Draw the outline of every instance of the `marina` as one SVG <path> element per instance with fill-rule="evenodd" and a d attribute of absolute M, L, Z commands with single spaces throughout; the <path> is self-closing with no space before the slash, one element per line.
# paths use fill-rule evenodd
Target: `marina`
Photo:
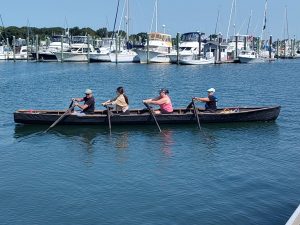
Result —
<path fill-rule="evenodd" d="M 0 97 L 2 101 L 0 127 L 0 208 L 0 224 L 10 225 L 97 224 L 144 224 L 171 225 L 225 224 L 299 225 L 300 211 L 300 181 L 299 177 L 300 151 L 300 96 L 299 92 L 300 44 L 296 23 L 298 3 L 287 0 L 280 2 L 270 0 L 245 2 L 236 0 L 193 1 L 125 0 L 103 1 L 92 0 L 84 5 L 67 0 L 45 5 L 29 0 L 26 4 L 15 6 L 9 2 L 2 2 L 0 12 Z M 22 25 L 28 15 L 26 26 Z"/>
<path fill-rule="evenodd" d="M 203 67 L 199 75 L 199 67 L 190 67 L 159 64 L 122 64 L 50 63 L 4 62 L 0 63 L 0 80 L 3 90 L 0 95 L 2 99 L 6 99 L 7 106 L 2 109 L 2 122 L 0 128 L 2 139 L 0 146 L 2 153 L 1 164 L 2 177 L 1 181 L 2 205 L 10 204 L 9 209 L 21 213 L 26 211 L 25 206 L 31 204 L 33 210 L 27 213 L 36 219 L 27 218 L 23 223 L 28 224 L 39 219 L 51 224 L 62 219 L 56 217 L 52 207 L 62 208 L 73 217 L 79 213 L 90 222 L 89 216 L 83 209 L 92 204 L 102 215 L 108 213 L 105 217 L 95 215 L 95 221 L 110 221 L 116 223 L 120 219 L 101 207 L 108 197 L 107 207 L 125 210 L 117 214 L 129 221 L 139 223 L 146 219 L 156 223 L 160 218 L 157 204 L 170 208 L 175 202 L 179 204 L 177 211 L 185 221 L 197 221 L 201 223 L 213 219 L 226 224 L 231 224 L 241 217 L 232 210 L 244 214 L 244 224 L 251 224 L 254 220 L 259 224 L 285 224 L 295 210 L 300 187 L 298 176 L 299 103 L 298 93 L 295 99 L 286 98 L 291 89 L 296 91 L 299 78 L 297 73 L 291 72 L 300 68 L 299 60 L 279 60 L 271 64 L 227 64 L 220 67 L 214 66 Z M 99 104 L 112 96 L 117 85 L 124 85 L 132 109 L 144 109 L 141 99 L 154 95 L 160 87 L 159 82 L 168 87 L 175 108 L 188 105 L 191 96 L 205 94 L 207 87 L 214 83 L 219 101 L 219 109 L 227 106 L 264 105 L 281 105 L 281 112 L 276 120 L 267 122 L 202 123 L 200 132 L 193 114 L 189 114 L 193 119 L 192 123 L 179 125 L 165 124 L 157 117 L 162 133 L 160 134 L 154 122 L 148 125 L 117 125 L 113 123 L 110 136 L 107 123 L 100 125 L 57 125 L 45 134 L 43 132 L 52 124 L 14 124 L 13 112 L 21 108 L 26 109 L 41 109 L 50 111 L 57 108 L 61 114 L 68 105 L 72 97 L 82 96 L 86 87 L 93 88 L 96 101 L 96 110 L 106 110 Z M 147 201 L 151 209 L 149 214 L 140 209 L 134 210 L 139 212 L 133 221 L 130 207 L 142 207 Z M 47 203 L 34 206 L 41 195 Z M 71 205 L 74 200 L 78 201 L 81 209 L 74 209 Z M 46 208 L 48 212 L 38 213 L 40 206 Z M 109 84 L 109 80 L 119 80 L 118 84 Z M 4 207 L 3 215 L 9 215 L 8 208 Z M 175 212 L 171 212 L 168 221 L 172 221 Z M 169 193 L 170 197 L 159 194 L 161 191 Z M 71 187 L 69 182 L 76 184 L 76 190 Z M 53 196 L 64 199 L 52 201 Z M 15 197 L 8 197 L 10 192 L 15 193 Z M 89 202 L 96 198 L 100 201 L 96 203 Z M 15 97 L 6 98 L 13 92 Z M 273 86 L 269 85 L 269 80 L 273 80 Z M 204 106 L 200 103 L 196 103 L 199 108 Z M 147 111 L 145 116 L 152 120 Z M 113 193 L 121 193 L 112 198 Z M 130 200 L 135 199 L 135 203 L 130 204 Z M 143 200 L 135 197 L 137 193 Z M 205 208 L 212 207 L 214 212 Z M 81 77 L 90 77 L 83 81 Z M 120 167 L 125 175 L 120 174 Z M 18 213 L 14 218 L 21 218 Z M 77 183 L 83 177 L 82 183 Z"/>

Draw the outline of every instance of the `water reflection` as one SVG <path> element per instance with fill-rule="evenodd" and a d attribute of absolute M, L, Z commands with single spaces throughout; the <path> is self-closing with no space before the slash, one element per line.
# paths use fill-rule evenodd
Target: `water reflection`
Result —
<path fill-rule="evenodd" d="M 172 157 L 172 150 L 178 143 L 179 139 L 186 139 L 193 143 L 195 146 L 199 145 L 204 146 L 211 151 L 217 148 L 219 140 L 226 138 L 228 138 L 228 143 L 238 135 L 241 136 L 245 135 L 245 139 L 248 136 L 254 137 L 260 135 L 267 136 L 274 141 L 279 140 L 275 137 L 279 135 L 279 130 L 280 126 L 275 122 L 253 122 L 251 123 L 212 124 L 201 124 L 203 130 L 199 131 L 196 124 L 184 125 L 163 125 L 162 127 L 163 133 L 158 133 L 154 126 L 114 126 L 112 130 L 112 134 L 110 137 L 108 128 L 105 126 L 78 126 L 74 125 L 64 126 L 56 126 L 51 132 L 44 134 L 43 132 L 49 127 L 46 125 L 15 125 L 15 130 L 14 137 L 17 142 L 22 142 L 32 138 L 46 138 L 50 135 L 55 135 L 62 138 L 70 138 L 80 142 L 81 146 L 89 153 L 95 152 L 95 143 L 100 140 L 105 145 L 113 146 L 117 150 L 125 150 L 131 147 L 129 142 L 130 136 L 149 137 L 150 141 L 158 141 L 161 150 L 165 156 Z M 139 139 L 141 146 L 145 144 L 142 139 Z M 179 136 L 177 138 L 173 136 Z"/>
<path fill-rule="evenodd" d="M 171 130 L 165 130 L 164 132 L 163 130 L 162 137 L 162 141 L 161 145 L 163 146 L 161 146 L 162 152 L 163 152 L 165 156 L 170 157 L 172 156 L 172 147 L 174 144 L 173 137 L 172 139 L 173 133 L 173 131 Z"/>

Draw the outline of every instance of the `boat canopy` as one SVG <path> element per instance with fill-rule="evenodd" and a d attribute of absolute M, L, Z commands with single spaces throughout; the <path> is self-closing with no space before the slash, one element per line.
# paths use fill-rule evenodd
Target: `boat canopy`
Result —
<path fill-rule="evenodd" d="M 181 42 L 198 42 L 199 38 L 199 33 L 197 32 L 188 32 L 190 33 L 185 33 L 181 35 Z"/>
<path fill-rule="evenodd" d="M 161 33 L 157 33 L 155 32 L 153 33 L 149 33 L 149 40 L 156 40 L 168 42 L 171 42 L 171 35 Z"/>
<path fill-rule="evenodd" d="M 55 35 L 50 38 L 51 42 L 61 42 L 61 35 Z M 63 36 L 63 42 L 65 43 L 69 43 L 69 38 L 67 36 Z"/>

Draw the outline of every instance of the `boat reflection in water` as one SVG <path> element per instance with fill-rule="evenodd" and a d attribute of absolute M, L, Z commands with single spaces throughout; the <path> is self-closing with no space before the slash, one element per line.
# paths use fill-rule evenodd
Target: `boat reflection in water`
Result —
<path fill-rule="evenodd" d="M 277 140 L 275 136 L 279 134 L 279 127 L 275 121 L 269 122 L 250 122 L 215 124 L 201 124 L 202 130 L 198 129 L 197 124 L 179 125 L 174 125 L 162 126 L 162 133 L 159 133 L 156 127 L 151 125 L 145 126 L 112 126 L 112 135 L 109 135 L 109 129 L 105 126 L 72 125 L 62 126 L 57 126 L 47 133 L 43 133 L 48 127 L 48 125 L 24 125 L 16 124 L 14 136 L 17 142 L 31 142 L 31 139 L 42 139 L 46 142 L 52 143 L 54 139 L 53 134 L 57 137 L 77 142 L 84 149 L 89 153 L 100 150 L 106 151 L 108 146 L 123 155 L 124 150 L 129 150 L 136 147 L 140 150 L 141 148 L 148 147 L 147 142 L 152 144 L 148 146 L 155 146 L 167 157 L 172 157 L 174 152 L 174 148 L 180 146 L 182 137 L 190 139 L 194 144 L 191 146 L 206 146 L 206 149 L 213 151 L 217 148 L 219 140 L 225 138 L 229 139 L 234 138 L 239 138 L 244 139 L 246 136 L 249 141 L 258 137 L 258 131 L 265 136 L 269 136 L 270 140 Z M 120 156 L 121 161 L 126 161 L 127 156 Z"/>

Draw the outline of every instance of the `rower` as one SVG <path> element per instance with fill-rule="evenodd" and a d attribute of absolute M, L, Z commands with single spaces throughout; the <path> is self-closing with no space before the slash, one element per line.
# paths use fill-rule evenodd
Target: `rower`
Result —
<path fill-rule="evenodd" d="M 74 98 L 71 100 L 75 101 L 75 106 L 76 106 L 82 110 L 80 112 L 76 112 L 76 111 L 71 114 L 74 114 L 80 116 L 88 114 L 93 114 L 95 109 L 95 100 L 93 96 L 93 93 L 91 89 L 86 89 L 85 93 L 85 97 L 81 98 Z M 77 102 L 83 102 L 84 100 L 84 104 L 80 104 Z"/>
<path fill-rule="evenodd" d="M 143 100 L 144 103 L 158 105 L 160 106 L 160 109 L 153 112 L 156 114 L 169 114 L 173 112 L 173 108 L 171 100 L 169 96 L 169 91 L 165 88 L 161 88 L 159 92 L 159 96 L 157 97 L 156 98 Z"/>
<path fill-rule="evenodd" d="M 214 88 L 211 88 L 207 90 L 208 94 L 208 96 L 206 97 L 194 97 L 193 99 L 197 101 L 205 102 L 205 111 L 211 112 L 215 112 L 217 109 L 217 98 L 214 96 L 215 90 Z"/>
<path fill-rule="evenodd" d="M 102 103 L 103 106 L 111 105 L 115 105 L 115 106 L 117 113 L 121 112 L 121 114 L 129 114 L 129 102 L 128 98 L 125 94 L 124 88 L 122 87 L 118 87 L 116 91 L 117 96 L 116 97 L 112 99 Z"/>

